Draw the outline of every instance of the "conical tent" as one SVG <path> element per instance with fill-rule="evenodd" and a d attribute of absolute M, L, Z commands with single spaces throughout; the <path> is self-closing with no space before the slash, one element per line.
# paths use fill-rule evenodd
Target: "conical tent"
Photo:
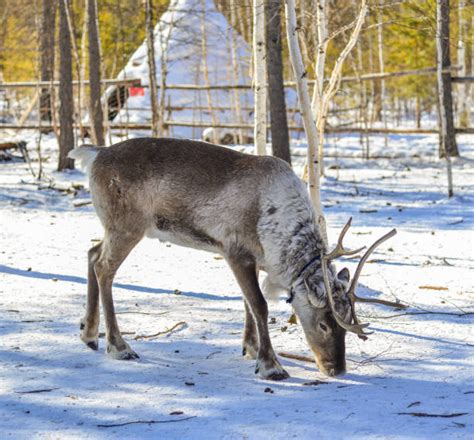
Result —
<path fill-rule="evenodd" d="M 212 0 L 172 0 L 168 9 L 162 16 L 154 31 L 154 40 L 157 84 L 159 84 L 165 67 L 167 71 L 166 85 L 184 84 L 189 85 L 248 85 L 252 82 L 250 74 L 251 51 L 247 43 L 230 25 L 224 16 L 216 8 Z M 252 122 L 253 93 L 251 89 L 225 90 L 196 90 L 166 89 L 164 98 L 165 106 L 164 120 L 191 122 L 211 126 L 213 122 L 224 123 Z M 147 123 L 151 121 L 150 91 L 148 87 L 140 88 L 122 89 L 110 87 L 106 93 L 110 112 L 114 123 Z M 132 56 L 126 66 L 118 75 L 118 79 L 139 78 L 146 87 L 149 83 L 149 72 L 146 40 L 145 40 Z M 169 126 L 169 135 L 176 137 L 199 138 L 205 127 L 193 127 Z M 160 99 L 161 90 L 157 90 Z"/>

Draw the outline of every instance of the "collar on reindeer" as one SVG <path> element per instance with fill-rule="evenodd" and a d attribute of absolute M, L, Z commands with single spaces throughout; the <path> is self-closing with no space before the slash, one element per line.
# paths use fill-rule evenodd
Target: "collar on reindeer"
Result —
<path fill-rule="evenodd" d="M 317 255 L 314 257 L 307 263 L 305 265 L 300 271 L 295 279 L 295 281 L 299 279 L 304 272 L 305 272 L 307 268 L 315 262 L 321 259 L 321 255 Z M 289 292 L 289 295 L 286 301 L 286 302 L 290 304 L 293 300 L 294 298 L 294 287 L 292 286 Z"/>

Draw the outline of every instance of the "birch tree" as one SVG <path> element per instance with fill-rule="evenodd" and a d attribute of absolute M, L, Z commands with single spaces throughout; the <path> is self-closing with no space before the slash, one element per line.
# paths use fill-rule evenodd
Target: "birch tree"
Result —
<path fill-rule="evenodd" d="M 265 21 L 264 16 L 265 12 L 264 5 L 266 0 L 253 0 L 253 48 L 255 93 L 254 98 L 254 137 L 256 154 L 261 155 L 266 155 L 266 86 L 265 63 Z"/>
<path fill-rule="evenodd" d="M 465 14 L 465 0 L 459 0 L 458 5 L 458 13 L 459 19 L 458 30 L 457 63 L 460 67 L 459 75 L 463 77 L 467 75 L 466 60 L 466 48 L 465 41 L 467 24 Z M 470 87 L 469 81 L 464 83 L 460 83 L 458 87 L 459 115 L 459 127 L 468 127 L 469 123 L 470 101 L 469 97 Z"/>
<path fill-rule="evenodd" d="M 314 115 L 317 116 L 319 108 L 319 104 L 322 98 L 324 82 L 324 74 L 326 55 L 328 43 L 327 32 L 327 20 L 326 16 L 327 4 L 326 0 L 317 0 L 316 5 L 316 23 L 318 40 L 317 45 L 317 52 L 315 70 L 315 84 L 313 94 L 311 107 Z"/>
<path fill-rule="evenodd" d="M 96 0 L 87 0 L 87 13 L 88 29 L 89 51 L 89 77 L 90 83 L 89 94 L 90 106 L 89 106 L 92 131 L 92 139 L 95 144 L 101 146 L 105 144 L 104 135 L 103 118 L 103 114 L 101 102 L 101 62 L 97 12 L 97 5 Z"/>
<path fill-rule="evenodd" d="M 450 102 L 450 91 L 446 83 L 445 73 L 443 71 L 444 65 L 447 59 L 449 67 L 449 25 L 445 21 L 450 19 L 444 15 L 449 12 L 449 0 L 437 0 L 437 18 L 436 37 L 437 59 L 437 75 L 438 89 L 439 111 L 439 131 L 440 155 L 446 159 L 448 187 L 448 196 L 452 198 L 453 194 L 452 167 L 451 160 L 451 150 L 448 145 L 454 142 L 454 147 L 457 149 L 455 141 L 454 129 L 450 135 L 449 125 L 453 123 L 452 118 L 449 122 L 449 104 L 451 104 L 451 119 L 452 117 L 452 102 Z M 448 79 L 449 86 L 452 83 L 448 77 Z"/>
<path fill-rule="evenodd" d="M 153 4 L 152 0 L 145 0 L 146 39 L 147 45 L 147 54 L 149 74 L 149 90 L 151 101 L 152 121 L 151 125 L 153 137 L 157 137 L 159 133 L 159 121 L 158 100 L 158 96 L 156 80 L 156 69 L 155 50 L 154 37 L 153 14 Z"/>
<path fill-rule="evenodd" d="M 377 37 L 378 49 L 379 67 L 379 71 L 382 75 L 385 70 L 384 56 L 383 21 L 383 0 L 379 0 L 378 5 L 378 16 Z M 385 130 L 387 129 L 386 106 L 386 95 L 385 80 L 382 78 L 380 82 L 380 86 L 381 104 L 380 108 L 381 110 L 381 119 Z M 388 143 L 388 136 L 386 133 L 384 136 L 384 144 L 387 149 Z"/>
<path fill-rule="evenodd" d="M 440 119 L 439 123 L 440 141 L 439 156 L 459 156 L 455 135 L 452 92 L 451 74 L 449 70 L 451 66 L 450 56 L 449 35 L 449 0 L 437 0 L 437 20 L 436 35 L 437 61 L 437 76 L 439 104 L 440 109 L 439 113 Z"/>
<path fill-rule="evenodd" d="M 318 143 L 317 147 L 318 153 L 319 172 L 322 176 L 324 169 L 324 134 L 329 108 L 329 104 L 339 88 L 341 75 L 342 71 L 342 67 L 347 57 L 355 45 L 357 41 L 368 10 L 367 0 L 360 1 L 360 9 L 349 40 L 337 59 L 330 76 L 326 87 L 324 87 L 324 74 L 327 46 L 330 38 L 327 36 L 326 19 L 326 3 L 322 0 L 318 0 L 317 15 L 318 39 L 318 51 L 315 70 L 316 74 L 316 86 L 313 95 L 311 109 L 316 122 L 318 133 Z"/>
<path fill-rule="evenodd" d="M 295 5 L 294 0 L 285 0 L 285 10 L 287 34 L 289 48 L 290 60 L 294 74 L 301 113 L 308 144 L 307 153 L 308 179 L 308 189 L 311 201 L 314 207 L 316 216 L 316 221 L 324 241 L 327 245 L 327 229 L 320 196 L 320 165 L 317 155 L 317 147 L 319 143 L 319 135 L 311 108 L 311 103 L 309 95 L 307 79 L 307 73 L 303 64 L 302 57 L 297 35 L 298 29 L 296 18 Z"/>

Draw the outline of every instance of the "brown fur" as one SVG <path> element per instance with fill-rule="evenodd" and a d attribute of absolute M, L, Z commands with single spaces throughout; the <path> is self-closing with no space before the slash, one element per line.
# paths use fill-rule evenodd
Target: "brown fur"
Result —
<path fill-rule="evenodd" d="M 104 240 L 89 251 L 88 303 L 81 338 L 92 348 L 97 349 L 97 341 L 99 318 L 98 296 L 100 292 L 106 324 L 107 350 L 114 358 L 127 359 L 138 357 L 121 336 L 115 315 L 112 294 L 112 283 L 116 272 L 134 246 L 146 235 L 154 235 L 187 246 L 221 253 L 228 261 L 244 294 L 246 311 L 246 322 L 243 346 L 248 355 L 257 358 L 257 371 L 263 378 L 279 380 L 289 376 L 278 361 L 272 347 L 267 327 L 268 309 L 258 283 L 256 273 L 264 256 L 257 232 L 257 223 L 261 213 L 256 193 L 266 187 L 274 177 L 291 171 L 286 163 L 275 158 L 251 156 L 207 143 L 183 140 L 146 138 L 130 140 L 100 150 L 91 169 L 90 186 L 94 205 L 105 230 Z"/>

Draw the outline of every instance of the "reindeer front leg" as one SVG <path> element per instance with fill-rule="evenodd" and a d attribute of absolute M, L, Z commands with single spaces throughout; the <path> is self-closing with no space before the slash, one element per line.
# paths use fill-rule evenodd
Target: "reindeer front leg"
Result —
<path fill-rule="evenodd" d="M 237 258 L 229 258 L 228 262 L 243 292 L 247 304 L 254 319 L 258 334 L 258 349 L 256 367 L 255 373 L 264 379 L 273 380 L 282 380 L 288 378 L 289 374 L 282 367 L 277 358 L 272 346 L 268 330 L 268 309 L 267 304 L 260 289 L 256 273 L 256 266 L 253 258 L 239 255 Z"/>
<path fill-rule="evenodd" d="M 250 308 L 245 299 L 244 298 L 245 316 L 245 320 L 243 336 L 242 347 L 242 355 L 248 359 L 256 359 L 257 357 L 259 347 L 258 344 L 258 335 L 254 317 L 251 312 Z"/>

